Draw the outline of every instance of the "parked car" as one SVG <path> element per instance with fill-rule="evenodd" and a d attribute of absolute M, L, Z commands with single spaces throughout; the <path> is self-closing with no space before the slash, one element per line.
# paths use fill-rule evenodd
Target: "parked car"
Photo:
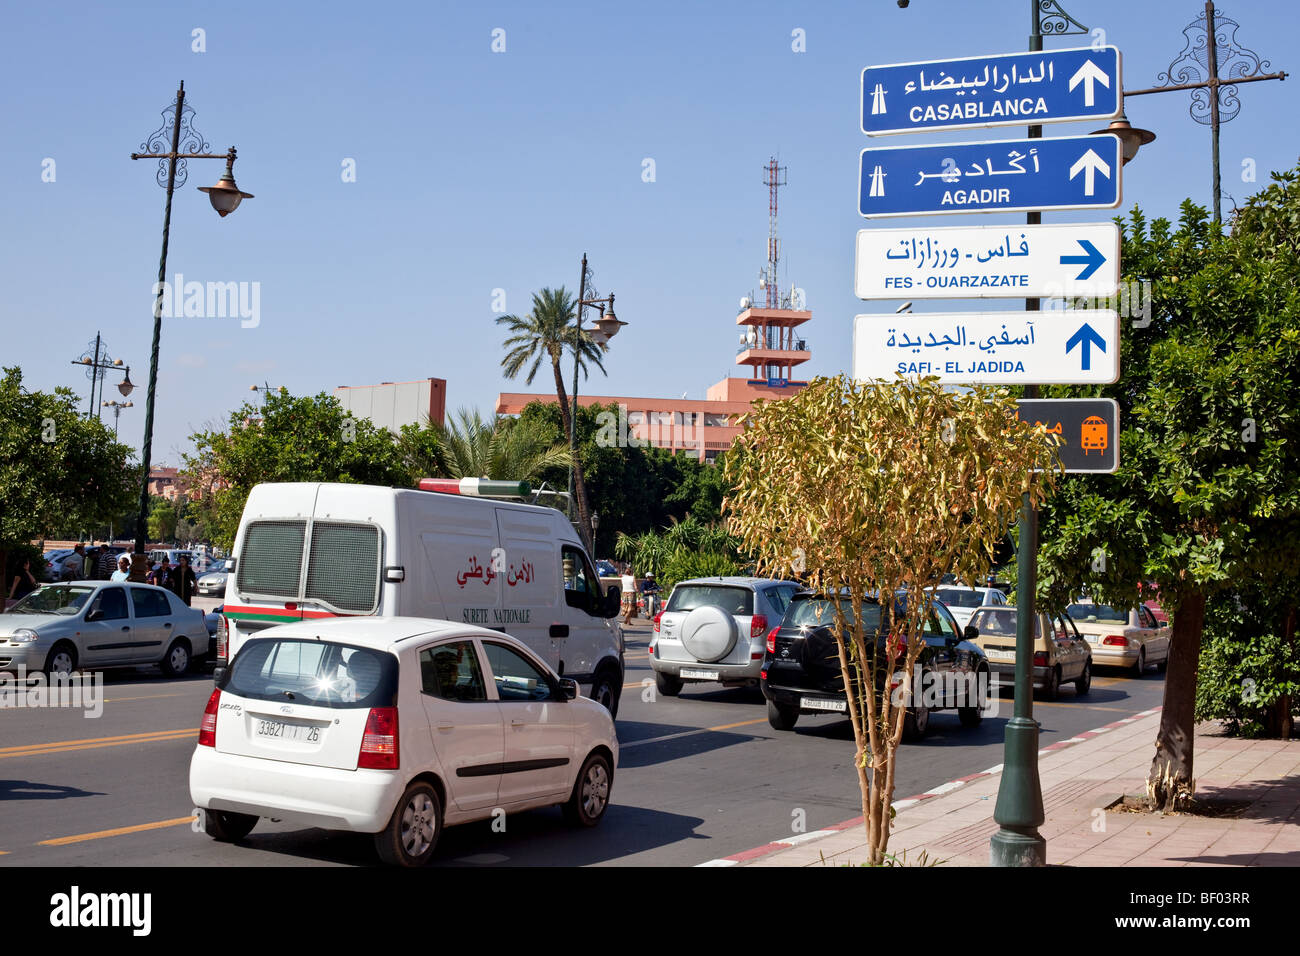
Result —
<path fill-rule="evenodd" d="M 559 803 L 570 823 L 588 827 L 598 825 L 608 805 L 619 751 L 612 716 L 598 702 L 580 697 L 576 681 L 559 677 L 520 641 L 496 631 L 451 622 L 399 617 L 359 617 L 285 624 L 261 631 L 241 645 L 229 668 L 222 668 L 205 710 L 190 768 L 190 791 L 209 835 L 222 842 L 243 839 L 263 816 L 303 825 L 372 834 L 379 858 L 393 865 L 418 866 L 431 859 L 443 827 Z"/>
<path fill-rule="evenodd" d="M 1145 605 L 1139 605 L 1126 611 L 1106 605 L 1084 601 L 1069 605 L 1067 612 L 1091 647 L 1094 660 L 1099 665 L 1131 668 L 1135 676 L 1141 677 L 1152 663 L 1162 672 L 1167 668 L 1171 644 L 1171 627 L 1167 624 L 1160 624 Z"/>
<path fill-rule="evenodd" d="M 1038 612 L 1033 651 L 1032 678 L 1034 689 L 1042 691 L 1045 699 L 1055 701 L 1063 684 L 1074 683 L 1077 695 L 1089 693 L 1092 673 L 1092 654 L 1089 646 L 1067 615 Z M 1018 611 L 1014 606 L 990 606 L 977 609 L 971 619 L 971 626 L 977 630 L 976 640 L 987 655 L 994 675 L 1001 683 L 1009 685 L 1014 681 Z"/>
<path fill-rule="evenodd" d="M 963 628 L 971 622 L 971 618 L 975 610 L 984 606 L 1005 606 L 1008 602 L 1005 594 L 996 587 L 989 586 L 976 588 L 957 584 L 941 586 L 932 590 L 951 612 L 959 627 Z"/>
<path fill-rule="evenodd" d="M 228 578 L 228 572 L 224 567 L 216 570 L 211 570 L 199 575 L 196 580 L 196 589 L 198 594 L 205 596 L 224 595 Z"/>
<path fill-rule="evenodd" d="M 779 625 L 768 634 L 761 678 L 770 726 L 778 730 L 792 730 L 801 714 L 826 713 L 847 713 L 847 704 L 834 629 L 833 597 L 806 590 L 795 593 Z M 937 601 L 924 635 L 925 645 L 915 666 L 914 686 L 934 686 L 942 689 L 938 699 L 916 699 L 905 713 L 904 739 L 916 740 L 928 733 L 932 711 L 955 709 L 963 727 L 979 726 L 991 684 L 989 661 L 974 640 L 974 631 L 960 629 L 947 607 Z M 888 618 L 881 628 L 882 608 L 877 598 L 865 598 L 863 608 L 865 632 L 875 638 L 878 654 L 887 654 Z M 852 621 L 852 601 L 842 594 L 838 598 L 845 617 Z M 887 666 L 878 669 L 876 693 L 882 690 Z M 896 616 L 906 609 L 902 599 L 893 609 Z"/>
<path fill-rule="evenodd" d="M 781 619 L 793 595 L 801 588 L 796 582 L 749 577 L 715 577 L 677 582 L 663 610 L 655 615 L 649 653 L 658 692 L 675 697 L 686 682 L 718 682 L 728 687 L 757 686 L 761 675 L 766 635 Z"/>
<path fill-rule="evenodd" d="M 144 584 L 86 581 L 43 585 L 26 596 L 0 619 L 0 670 L 15 671 L 22 665 L 28 672 L 69 673 L 79 668 L 92 669 L 158 664 L 167 676 L 179 676 L 188 671 L 194 659 L 209 652 L 209 636 L 200 610 L 186 607 L 177 596 L 162 588 Z"/>
<path fill-rule="evenodd" d="M 62 565 L 67 556 L 73 554 L 73 549 L 53 549 L 44 552 L 45 568 L 45 575 L 48 580 L 55 581 L 63 579 L 63 570 Z"/>

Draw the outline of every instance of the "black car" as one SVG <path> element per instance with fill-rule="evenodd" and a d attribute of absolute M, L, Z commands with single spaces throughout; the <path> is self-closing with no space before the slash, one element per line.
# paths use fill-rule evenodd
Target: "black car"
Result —
<path fill-rule="evenodd" d="M 778 628 L 769 634 L 760 685 L 767 702 L 769 724 L 777 730 L 792 730 L 801 713 L 847 713 L 847 703 L 834 628 L 832 597 L 804 590 L 793 597 Z M 955 709 L 964 727 L 978 726 L 991 691 L 989 663 L 983 651 L 972 640 L 978 633 L 972 628 L 961 629 L 943 603 L 937 601 L 925 634 L 925 645 L 915 665 L 913 704 L 905 714 L 904 739 L 917 740 L 927 733 L 932 711 Z M 873 597 L 863 600 L 864 623 L 869 640 L 874 636 L 877 656 L 877 693 L 889 669 L 886 665 L 888 639 L 881 633 L 881 604 Z M 847 596 L 839 596 L 846 618 L 852 620 L 852 602 Z M 905 607 L 901 597 L 894 614 L 900 616 Z"/>

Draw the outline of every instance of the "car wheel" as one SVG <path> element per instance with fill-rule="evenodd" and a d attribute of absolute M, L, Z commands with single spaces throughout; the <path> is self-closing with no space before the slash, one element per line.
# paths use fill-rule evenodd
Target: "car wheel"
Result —
<path fill-rule="evenodd" d="M 568 802 L 563 805 L 564 817 L 570 824 L 593 828 L 602 818 L 608 806 L 612 782 L 612 770 L 609 758 L 597 751 L 588 756 L 581 769 Z"/>
<path fill-rule="evenodd" d="M 976 676 L 976 690 L 977 700 L 974 706 L 966 707 L 958 707 L 959 720 L 962 726 L 968 728 L 974 728 L 981 725 L 983 717 L 983 701 L 978 698 L 981 693 L 981 686 L 992 689 L 987 670 L 978 670 Z"/>
<path fill-rule="evenodd" d="M 70 674 L 76 670 L 77 660 L 77 652 L 75 646 L 66 641 L 61 641 L 52 648 L 45 663 L 44 670 L 47 675 L 60 674 Z"/>
<path fill-rule="evenodd" d="M 1145 648 L 1140 648 L 1138 658 L 1134 666 L 1133 677 L 1140 678 L 1144 675 L 1146 667 Z"/>
<path fill-rule="evenodd" d="M 1076 695 L 1085 695 L 1089 692 L 1091 680 L 1091 661 L 1085 663 L 1084 668 L 1080 676 L 1075 682 Z"/>
<path fill-rule="evenodd" d="M 656 671 L 655 676 L 656 687 L 660 693 L 666 696 L 677 696 L 683 688 L 683 681 L 678 677 L 664 672 Z"/>
<path fill-rule="evenodd" d="M 621 685 L 617 677 L 617 672 L 607 666 L 597 670 L 593 682 L 592 691 L 590 696 L 608 710 L 612 718 L 616 718 L 621 690 Z"/>
<path fill-rule="evenodd" d="M 930 718 L 930 709 L 922 704 L 906 710 L 903 729 L 903 741 L 917 741 L 925 737 L 928 731 Z"/>
<path fill-rule="evenodd" d="M 1053 667 L 1049 673 L 1046 684 L 1043 690 L 1043 698 L 1048 701 L 1054 701 L 1058 698 L 1059 694 L 1061 679 L 1061 675 L 1059 667 Z"/>
<path fill-rule="evenodd" d="M 238 842 L 247 836 L 254 828 L 258 820 L 258 816 L 227 811 L 213 810 L 204 810 L 203 815 L 205 832 L 214 839 L 223 842 Z"/>
<path fill-rule="evenodd" d="M 165 676 L 172 678 L 183 676 L 189 669 L 191 662 L 191 650 L 188 640 L 184 638 L 177 638 L 168 649 L 160 664 L 162 670 Z"/>
<path fill-rule="evenodd" d="M 782 706 L 768 699 L 767 704 L 767 715 L 770 726 L 777 730 L 784 731 L 789 731 L 793 729 L 800 713 L 796 707 Z"/>
<path fill-rule="evenodd" d="M 394 866 L 416 867 L 425 865 L 432 857 L 442 826 L 442 807 L 436 790 L 429 782 L 417 781 L 409 785 L 399 800 L 386 829 L 374 835 L 375 850 L 383 863 Z"/>

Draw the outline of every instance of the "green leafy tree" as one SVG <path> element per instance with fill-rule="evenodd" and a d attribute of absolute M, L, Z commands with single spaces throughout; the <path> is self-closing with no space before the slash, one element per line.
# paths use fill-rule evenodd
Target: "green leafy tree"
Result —
<path fill-rule="evenodd" d="M 432 424 L 418 430 L 409 425 L 403 431 L 399 445 L 412 478 L 425 477 L 463 478 L 468 477 L 536 482 L 552 470 L 566 467 L 570 459 L 567 442 L 552 442 L 552 436 L 530 423 L 502 417 L 485 420 L 479 412 L 461 409 L 447 425 Z"/>
<path fill-rule="evenodd" d="M 254 485 L 264 482 L 316 481 L 393 485 L 403 484 L 407 475 L 393 434 L 367 420 L 350 416 L 334 397 L 321 393 L 315 396 L 293 396 L 283 391 L 269 393 L 260 407 L 247 403 L 231 414 L 227 431 L 205 431 L 192 436 L 197 453 L 186 458 L 187 477 L 202 486 L 218 477 L 227 486 L 214 491 L 210 512 L 212 542 L 223 549 L 231 547 L 248 493 Z"/>
<path fill-rule="evenodd" d="M 133 450 L 117 441 L 112 431 L 99 421 L 79 415 L 76 396 L 70 389 L 58 388 L 52 393 L 25 390 L 20 368 L 5 368 L 0 379 L 0 568 L 5 565 L 5 552 L 11 547 L 51 536 L 58 529 L 75 529 L 84 533 L 105 524 L 118 513 L 127 511 L 139 487 L 140 469 L 132 464 Z"/>
<path fill-rule="evenodd" d="M 828 602 L 857 750 L 856 761 L 870 865 L 882 865 L 888 845 L 898 746 L 908 725 L 914 674 L 935 599 L 931 587 L 950 572 L 967 581 L 984 580 L 999 541 L 1018 515 L 1023 495 L 1036 505 L 1044 499 L 1057 476 L 1050 466 L 1056 437 L 1015 417 L 1014 401 L 1005 391 L 979 386 L 962 393 L 944 390 L 933 377 L 917 381 L 853 383 L 842 377 L 815 380 L 793 398 L 760 404 L 732 449 L 726 468 L 736 490 L 726 501 L 729 524 L 745 549 L 757 556 L 758 573 L 780 577 L 802 574 L 815 591 L 845 598 Z M 903 614 L 882 608 L 881 635 L 865 625 L 864 604 L 870 594 L 893 595 L 906 594 Z M 789 719 L 780 708 L 768 704 L 774 722 Z"/>
<path fill-rule="evenodd" d="M 155 504 L 149 514 L 147 525 L 150 540 L 170 543 L 176 540 L 178 517 L 177 511 L 171 502 L 164 500 Z"/>
<path fill-rule="evenodd" d="M 571 414 L 561 364 L 566 352 L 574 353 L 585 379 L 589 363 L 605 372 L 602 362 L 603 348 L 597 345 L 586 331 L 579 332 L 576 322 L 576 300 L 562 287 L 558 289 L 545 288 L 533 295 L 533 310 L 525 316 L 503 315 L 495 320 L 511 333 L 504 342 L 506 353 L 501 363 L 505 376 L 513 380 L 527 366 L 526 383 L 531 385 L 544 359 L 549 362 L 552 369 L 559 409 L 566 439 L 570 430 Z M 582 452 L 573 462 L 574 489 L 577 500 L 579 523 L 584 538 L 590 543 L 592 539 L 590 512 L 584 478 Z"/>
<path fill-rule="evenodd" d="M 1283 621 L 1294 609 L 1300 552 L 1300 466 L 1295 451 L 1300 443 L 1300 254 L 1296 251 L 1300 212 L 1300 179 L 1293 169 L 1247 203 L 1226 235 L 1210 222 L 1204 209 L 1185 201 L 1177 228 L 1161 218 L 1149 223 L 1136 209 L 1124 225 L 1123 260 L 1128 277 L 1151 280 L 1151 321 L 1125 328 L 1121 381 L 1099 391 L 1118 400 L 1121 408 L 1120 469 L 1114 476 L 1075 476 L 1068 479 L 1043 516 L 1039 595 L 1060 604 L 1085 587 L 1107 603 L 1129 605 L 1137 601 L 1140 581 L 1156 583 L 1162 605 L 1172 614 L 1172 643 L 1159 730 L 1146 788 L 1150 805 L 1173 810 L 1189 801 L 1193 792 L 1194 712 L 1207 601 L 1225 602 L 1256 593 L 1252 581 L 1287 599 L 1271 612 L 1278 617 L 1271 633 L 1287 634 Z M 1227 673 L 1216 663 L 1211 680 Z"/>

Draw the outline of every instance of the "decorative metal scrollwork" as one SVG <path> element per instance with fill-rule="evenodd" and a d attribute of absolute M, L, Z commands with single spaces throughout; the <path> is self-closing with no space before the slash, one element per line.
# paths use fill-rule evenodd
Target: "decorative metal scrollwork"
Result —
<path fill-rule="evenodd" d="M 1208 32 L 1207 17 L 1203 14 L 1184 28 L 1183 32 L 1187 39 L 1186 47 L 1157 80 L 1158 87 L 1210 82 Z M 1224 79 L 1238 79 L 1269 71 L 1270 62 L 1262 59 L 1253 51 L 1239 45 L 1236 38 L 1239 22 L 1215 12 L 1215 44 L 1219 78 Z M 1211 88 L 1192 89 L 1192 101 L 1189 111 L 1194 120 L 1205 125 L 1211 124 Z M 1235 118 L 1241 106 L 1235 85 L 1219 86 L 1219 121 L 1225 122 Z"/>
<path fill-rule="evenodd" d="M 1088 35 L 1089 29 L 1069 15 L 1056 0 L 1039 0 L 1039 7 L 1041 20 L 1040 27 L 1042 34 L 1052 36 Z"/>
<path fill-rule="evenodd" d="M 162 126 L 153 132 L 141 145 L 140 153 L 170 153 L 176 114 L 176 100 L 162 111 Z M 208 152 L 211 146 L 193 126 L 194 109 L 187 99 L 181 111 L 181 126 L 178 153 Z M 179 158 L 176 162 L 176 173 L 175 186 L 182 186 L 187 178 L 186 160 Z M 159 185 L 165 188 L 167 184 L 168 158 L 160 158 L 156 180 Z"/>

